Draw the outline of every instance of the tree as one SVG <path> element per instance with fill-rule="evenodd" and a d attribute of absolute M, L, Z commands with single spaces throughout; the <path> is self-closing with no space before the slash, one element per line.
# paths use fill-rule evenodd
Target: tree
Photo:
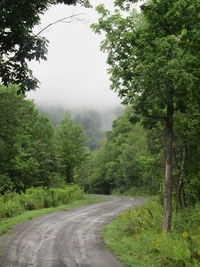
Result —
<path fill-rule="evenodd" d="M 177 208 L 183 208 L 194 204 L 199 201 L 200 197 L 200 145 L 198 140 L 200 133 L 200 127 L 199 123 L 200 117 L 199 108 L 193 104 L 196 104 L 192 102 L 190 107 L 191 111 L 184 114 L 179 113 L 175 114 L 174 121 L 174 144 L 173 148 L 174 156 L 174 170 L 175 168 L 174 177 L 174 187 L 175 191 L 174 193 L 176 201 Z"/>
<path fill-rule="evenodd" d="M 4 87 L 0 87 L 0 130 L 1 128 L 0 135 L 0 172 L 1 188 L 1 192 L 15 187 L 14 182 L 9 175 L 9 166 L 12 159 L 13 155 L 16 155 L 17 151 L 16 152 L 17 135 L 21 134 L 20 121 L 21 121 L 20 112 L 23 105 L 23 97 L 16 94 L 17 90 L 16 86 L 11 86 L 8 88 Z"/>
<path fill-rule="evenodd" d="M 92 110 L 86 110 L 84 111 L 83 111 L 79 114 L 75 116 L 75 121 L 78 125 L 79 124 L 83 125 L 86 137 L 86 147 L 87 145 L 90 150 L 96 150 L 98 147 L 98 142 L 99 138 L 103 136 L 104 133 L 103 132 L 101 128 L 102 127 L 101 114 L 96 111 Z"/>
<path fill-rule="evenodd" d="M 65 117 L 64 118 L 61 122 L 57 129 L 57 133 L 56 138 L 58 149 L 61 160 L 61 173 L 62 175 L 68 183 L 74 182 L 74 179 L 76 168 L 80 167 L 80 166 L 86 159 L 88 154 L 88 150 L 85 146 L 84 144 L 85 140 L 82 126 L 74 123 L 74 122 L 71 118 L 71 117 L 70 113 L 66 113 Z"/>
<path fill-rule="evenodd" d="M 54 129 L 48 118 L 43 115 L 39 114 L 38 110 L 36 110 L 33 104 L 27 101 L 25 106 L 24 106 L 22 115 L 26 114 L 25 122 L 22 124 L 23 130 L 22 134 L 18 138 L 16 145 L 18 153 L 13 158 L 11 162 L 11 167 L 13 175 L 15 179 L 22 182 L 23 188 L 28 188 L 31 186 L 43 186 L 50 187 L 53 182 L 56 172 L 58 176 L 59 170 L 59 164 L 60 166 L 57 150 L 55 144 L 55 140 Z"/>
<path fill-rule="evenodd" d="M 177 112 L 186 113 L 191 111 L 190 107 L 191 103 L 199 107 L 199 85 L 200 53 L 197 48 L 200 41 L 199 34 L 199 29 L 200 23 L 199 19 L 200 5 L 200 1 L 178 0 L 151 0 L 141 6 L 141 14 L 137 13 L 134 9 L 131 9 L 131 3 L 138 1 L 116 0 L 115 3 L 116 9 L 113 15 L 101 5 L 97 8 L 101 16 L 99 23 L 92 26 L 97 33 L 103 31 L 107 34 L 105 40 L 102 44 L 102 49 L 108 53 L 108 57 L 107 61 L 110 66 L 109 72 L 111 76 L 112 85 L 112 89 L 118 92 L 119 96 L 124 98 L 124 104 L 130 103 L 134 109 L 136 114 L 142 117 L 143 123 L 146 127 L 154 127 L 161 123 L 166 133 L 166 138 L 165 151 L 166 155 L 164 191 L 164 206 L 163 231 L 170 231 L 171 227 L 172 207 L 172 198 L 173 178 L 172 174 L 173 166 L 173 140 L 174 136 L 173 131 L 174 117 Z"/>
<path fill-rule="evenodd" d="M 9 0 L 5 1 L 1 0 L 0 3 L 0 73 L 1 83 L 7 86 L 8 84 L 13 83 L 17 84 L 20 88 L 19 91 L 24 93 L 26 91 L 32 90 L 36 88 L 38 83 L 37 79 L 33 77 L 32 72 L 28 66 L 28 61 L 34 60 L 38 61 L 46 59 L 48 41 L 45 38 L 33 33 L 33 28 L 40 23 L 40 17 L 50 6 L 61 3 L 72 5 L 79 3 L 87 7 L 90 7 L 88 0 L 37 0 L 29 1 Z"/>
<path fill-rule="evenodd" d="M 103 141 L 99 150 L 92 152 L 87 164 L 85 173 L 83 178 L 77 181 L 83 186 L 87 192 L 93 193 L 110 194 L 114 191 L 122 193 L 132 190 L 136 190 L 138 191 L 142 189 L 150 194 L 158 192 L 161 174 L 160 173 L 161 168 L 159 165 L 160 161 L 160 157 L 155 148 L 155 137 L 152 138 L 152 131 L 149 135 L 151 135 L 151 140 L 148 136 L 148 132 L 139 123 L 135 124 L 131 124 L 129 117 L 132 110 L 127 108 L 119 118 L 113 122 L 113 127 L 111 131 L 107 132 L 107 136 Z M 154 153 L 153 153 L 148 141 L 154 149 Z"/>
<path fill-rule="evenodd" d="M 16 93 L 19 88 L 15 86 L 9 86 L 8 88 L 4 87 L 0 87 L 0 138 L 0 191 L 3 193 L 8 190 L 13 190 L 20 191 L 33 186 L 50 186 L 53 181 L 59 174 L 59 160 L 54 138 L 55 138 L 54 129 L 52 125 L 47 118 L 39 113 L 33 102 L 26 100 L 23 94 L 17 95 Z"/>

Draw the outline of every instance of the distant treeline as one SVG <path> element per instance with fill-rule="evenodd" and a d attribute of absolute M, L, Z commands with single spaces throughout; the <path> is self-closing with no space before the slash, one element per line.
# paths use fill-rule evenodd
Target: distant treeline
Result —
<path fill-rule="evenodd" d="M 74 121 L 78 124 L 81 124 L 84 128 L 85 135 L 86 139 L 85 144 L 91 150 L 95 150 L 99 148 L 100 144 L 99 139 L 105 136 L 106 131 L 111 130 L 112 126 L 112 122 L 120 115 L 121 115 L 123 111 L 123 107 L 120 106 L 112 108 L 100 109 L 88 109 L 90 108 L 74 109 L 70 108 L 70 109 L 58 106 L 38 105 L 38 109 L 44 114 L 49 117 L 51 121 L 55 126 L 58 125 L 63 118 L 66 112 L 70 112 Z"/>

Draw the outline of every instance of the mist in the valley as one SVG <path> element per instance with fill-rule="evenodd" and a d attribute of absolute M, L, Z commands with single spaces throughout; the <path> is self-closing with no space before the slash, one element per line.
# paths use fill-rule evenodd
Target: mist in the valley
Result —
<path fill-rule="evenodd" d="M 83 108 L 79 109 L 63 107 L 59 105 L 58 106 L 44 105 L 37 105 L 38 109 L 44 114 L 49 117 L 52 122 L 55 126 L 59 124 L 60 122 L 64 117 L 66 113 L 70 113 L 72 118 L 73 119 L 79 123 L 85 120 L 89 123 L 94 123 L 96 128 L 101 131 L 104 132 L 111 130 L 112 126 L 112 122 L 120 115 L 121 115 L 123 111 L 123 107 L 121 106 L 112 107 L 104 109 L 87 108 Z"/>
<path fill-rule="evenodd" d="M 52 123 L 57 127 L 61 121 L 64 117 L 66 113 L 70 113 L 71 117 L 74 121 L 74 123 L 82 125 L 84 130 L 86 140 L 85 143 L 91 150 L 95 150 L 99 148 L 101 138 L 105 136 L 107 131 L 111 130 L 113 121 L 123 112 L 122 106 L 106 108 L 107 109 L 95 109 L 87 108 L 77 109 L 69 108 L 58 106 L 42 105 L 38 105 L 38 109 L 51 120 Z"/>
<path fill-rule="evenodd" d="M 51 23 L 59 19 L 70 16 L 77 15 L 74 19 L 67 20 L 67 23 L 59 23 L 49 28 L 41 34 L 49 40 L 49 46 L 48 50 L 47 61 L 37 62 L 30 63 L 30 66 L 33 71 L 34 76 L 40 81 L 39 88 L 35 91 L 31 92 L 27 94 L 28 98 L 33 99 L 38 105 L 53 106 L 60 106 L 69 109 L 75 109 L 79 110 L 83 109 L 108 110 L 120 105 L 120 101 L 116 94 L 109 89 L 110 85 L 106 62 L 106 55 L 100 51 L 100 43 L 104 37 L 94 33 L 90 27 L 90 25 L 98 20 L 98 16 L 95 10 L 95 6 L 104 2 L 107 7 L 112 8 L 112 1 L 91 0 L 94 8 L 85 8 L 79 5 L 75 6 L 57 5 L 49 9 L 41 19 L 41 25 L 34 29 L 36 33 Z"/>
<path fill-rule="evenodd" d="M 42 32 L 42 36 L 46 37 L 49 41 L 47 60 L 39 63 L 35 62 L 30 65 L 33 71 L 34 76 L 40 81 L 39 87 L 36 91 L 28 93 L 27 97 L 34 100 L 42 112 L 49 116 L 55 125 L 63 118 L 65 111 L 70 111 L 74 119 L 78 122 L 86 125 L 93 131 L 105 132 L 111 129 L 112 123 L 122 111 L 122 107 L 117 94 L 109 89 L 110 85 L 109 76 L 107 73 L 106 55 L 100 51 L 100 44 L 104 37 L 96 34 L 91 30 L 90 25 L 98 21 L 98 15 L 94 8 L 98 5 L 104 3 L 109 9 L 113 10 L 113 1 L 107 0 L 91 0 L 92 8 L 87 9 L 79 5 L 75 6 L 57 5 L 49 9 L 41 18 L 41 24 L 35 30 L 36 33 L 40 31 L 53 22 L 62 18 L 77 15 L 75 18 L 67 20 L 66 23 L 59 23 Z"/>

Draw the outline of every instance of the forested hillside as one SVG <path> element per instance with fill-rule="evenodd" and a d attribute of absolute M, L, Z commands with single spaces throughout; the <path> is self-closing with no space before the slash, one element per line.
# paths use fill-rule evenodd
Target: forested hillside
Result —
<path fill-rule="evenodd" d="M 70 112 L 75 122 L 82 125 L 84 129 L 86 139 L 85 142 L 86 146 L 91 150 L 96 150 L 100 145 L 100 138 L 105 136 L 106 132 L 112 128 L 112 122 L 123 112 L 123 107 L 119 106 L 119 107 L 99 109 L 79 108 L 75 109 L 71 108 L 66 108 L 58 106 L 42 105 L 38 105 L 38 109 L 50 119 L 54 125 L 58 125 L 63 118 L 66 112 Z"/>

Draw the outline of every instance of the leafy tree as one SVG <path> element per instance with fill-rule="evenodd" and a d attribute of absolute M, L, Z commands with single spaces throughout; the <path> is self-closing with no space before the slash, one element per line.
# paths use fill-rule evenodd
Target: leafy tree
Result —
<path fill-rule="evenodd" d="M 57 151 L 55 145 L 54 131 L 53 127 L 47 118 L 40 114 L 38 112 L 30 102 L 26 102 L 27 106 L 22 111 L 29 115 L 27 117 L 28 121 L 25 122 L 23 134 L 19 136 L 17 144 L 16 144 L 18 152 L 16 156 L 12 159 L 12 171 L 14 175 L 15 179 L 22 182 L 23 187 L 28 188 L 31 186 L 50 186 L 53 178 L 58 171 L 59 165 L 59 161 Z"/>
<path fill-rule="evenodd" d="M 48 41 L 45 38 L 33 33 L 33 28 L 40 23 L 40 17 L 50 6 L 62 3 L 69 5 L 73 5 L 79 3 L 90 7 L 88 0 L 35 0 L 31 1 L 17 0 L 6 0 L 8 1 L 1 0 L 0 3 L 0 75 L 2 84 L 7 85 L 10 83 L 14 83 L 20 86 L 20 91 L 23 92 L 31 90 L 36 88 L 38 83 L 37 79 L 33 77 L 32 72 L 28 67 L 28 61 L 37 60 L 37 61 L 46 59 Z"/>
<path fill-rule="evenodd" d="M 84 143 L 85 141 L 83 129 L 81 125 L 75 124 L 71 117 L 70 113 L 66 113 L 65 117 L 64 118 L 61 122 L 57 129 L 56 139 L 59 153 L 61 160 L 61 173 L 68 183 L 74 182 L 76 168 L 80 167 L 82 163 L 86 159 L 88 154 L 88 150 L 85 146 Z"/>
<path fill-rule="evenodd" d="M 86 168 L 83 175 L 78 179 L 78 183 L 83 187 L 86 192 L 91 193 L 106 194 L 110 194 L 113 187 L 113 186 L 110 181 L 107 180 L 106 173 L 107 154 L 105 153 L 106 141 L 105 139 L 102 145 L 99 149 L 100 150 L 93 151 L 86 162 Z"/>
<path fill-rule="evenodd" d="M 191 104 L 199 108 L 199 85 L 200 53 L 198 49 L 200 40 L 199 35 L 199 29 L 200 23 L 199 19 L 200 5 L 200 1 L 178 0 L 152 0 L 147 2 L 141 6 L 141 14 L 137 13 L 134 9 L 131 9 L 131 3 L 138 1 L 118 0 L 115 3 L 116 9 L 113 15 L 101 5 L 97 8 L 101 16 L 98 24 L 93 25 L 93 29 L 99 34 L 103 30 L 106 34 L 105 40 L 102 44 L 102 49 L 108 53 L 108 63 L 110 66 L 109 73 L 111 74 L 112 88 L 118 92 L 119 96 L 124 98 L 124 103 L 130 103 L 135 110 L 135 114 L 142 116 L 143 122 L 146 127 L 154 127 L 161 123 L 166 133 L 166 140 L 165 151 L 166 155 L 164 193 L 164 207 L 163 230 L 169 231 L 171 227 L 172 205 L 172 194 L 173 180 L 172 175 L 173 153 L 172 149 L 173 141 L 173 134 L 174 118 L 178 112 L 185 114 L 191 111 Z"/>
<path fill-rule="evenodd" d="M 0 182 L 1 192 L 9 190 L 18 190 L 16 191 L 24 190 L 32 186 L 50 186 L 59 170 L 59 160 L 54 138 L 54 131 L 53 127 L 47 118 L 39 114 L 33 103 L 33 102 L 26 100 L 24 96 L 16 94 L 18 87 L 14 86 L 9 86 L 8 88 L 4 87 L 0 87 L 0 125 L 1 129 L 0 136 Z"/>
<path fill-rule="evenodd" d="M 1 128 L 0 135 L 0 174 L 1 178 L 5 181 L 5 177 L 9 177 L 8 173 L 10 169 L 9 166 L 12 159 L 17 153 L 16 144 L 18 140 L 18 136 L 22 133 L 21 124 L 23 118 L 21 116 L 21 110 L 24 104 L 24 97 L 16 94 L 18 88 L 15 86 L 11 86 L 8 88 L 4 87 L 0 87 L 0 130 Z M 13 183 L 12 179 L 10 183 Z"/>
<path fill-rule="evenodd" d="M 199 201 L 200 191 L 200 145 L 198 140 L 200 132 L 199 122 L 200 116 L 198 108 L 193 106 L 193 112 L 183 114 L 179 113 L 175 115 L 174 122 L 174 145 L 173 149 L 174 155 L 174 165 L 175 169 L 174 174 L 174 187 L 175 191 L 174 193 L 176 201 L 177 208 L 183 208 L 189 205 L 194 204 Z M 194 111 L 196 108 L 196 112 Z"/>
<path fill-rule="evenodd" d="M 94 193 L 110 194 L 114 190 L 123 193 L 130 190 L 130 188 L 139 190 L 148 191 L 148 193 L 154 193 L 158 191 L 160 185 L 161 169 L 159 165 L 160 163 L 160 156 L 157 151 L 153 153 L 148 142 L 154 147 L 155 142 L 148 138 L 148 132 L 143 129 L 140 124 L 132 124 L 129 119 L 131 110 L 127 108 L 124 113 L 118 119 L 113 122 L 113 130 L 107 133 L 107 137 L 103 141 L 99 150 L 92 152 L 87 168 L 88 172 L 84 175 L 86 178 L 79 181 L 82 186 L 84 186 L 85 190 Z"/>

